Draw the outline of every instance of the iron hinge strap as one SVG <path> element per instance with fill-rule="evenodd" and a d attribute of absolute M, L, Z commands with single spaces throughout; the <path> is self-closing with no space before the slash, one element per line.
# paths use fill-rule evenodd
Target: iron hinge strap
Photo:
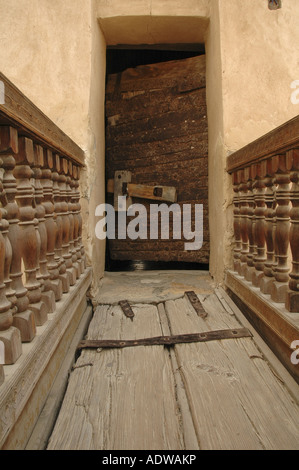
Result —
<path fill-rule="evenodd" d="M 82 340 L 78 345 L 77 350 L 88 349 L 103 349 L 122 348 L 140 346 L 152 346 L 156 345 L 169 346 L 173 346 L 177 344 L 203 342 L 213 341 L 217 340 L 232 339 L 248 337 L 252 337 L 252 333 L 246 328 L 240 328 L 238 329 L 230 329 L 210 331 L 201 333 L 166 336 L 160 336 L 148 338 L 144 338 L 133 340 Z"/>

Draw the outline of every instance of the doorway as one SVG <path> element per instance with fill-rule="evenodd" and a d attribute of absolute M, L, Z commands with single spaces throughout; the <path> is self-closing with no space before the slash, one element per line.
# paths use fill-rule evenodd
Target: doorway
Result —
<path fill-rule="evenodd" d="M 131 185 L 137 185 L 143 188 L 170 188 L 176 191 L 176 200 L 166 201 L 169 208 L 173 202 L 179 205 L 183 212 L 183 205 L 189 205 L 192 213 L 190 223 L 191 233 L 195 232 L 195 205 L 202 205 L 203 213 L 203 240 L 200 250 L 185 250 L 184 240 L 175 240 L 173 234 L 174 218 L 173 213 L 169 212 L 169 237 L 163 238 L 160 225 L 158 238 L 152 240 L 149 235 L 150 227 L 148 227 L 146 239 L 141 237 L 133 240 L 128 236 L 124 239 L 117 236 L 117 229 L 115 239 L 106 240 L 106 271 L 146 269 L 209 269 L 208 187 L 208 141 L 205 84 L 205 53 L 204 46 L 200 44 L 167 46 L 163 45 L 132 47 L 128 46 L 108 47 L 107 53 L 106 98 L 106 201 L 115 206 L 114 193 L 110 183 L 114 181 L 116 172 L 129 172 Z M 149 213 L 151 206 L 162 202 L 133 193 L 132 204 L 142 204 Z"/>

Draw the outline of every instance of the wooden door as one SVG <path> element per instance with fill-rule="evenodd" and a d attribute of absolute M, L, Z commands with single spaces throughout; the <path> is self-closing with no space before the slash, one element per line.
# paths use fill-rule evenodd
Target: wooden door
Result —
<path fill-rule="evenodd" d="M 203 244 L 200 250 L 185 250 L 185 238 L 173 239 L 170 232 L 169 240 L 161 239 L 151 240 L 149 234 L 147 239 L 121 239 L 109 240 L 110 257 L 114 260 L 139 260 L 196 262 L 208 265 L 209 259 L 208 197 L 208 136 L 205 79 L 205 55 L 185 59 L 139 66 L 108 76 L 106 91 L 106 180 L 112 182 L 116 171 L 125 170 L 132 173 L 131 183 L 150 186 L 169 186 L 177 189 L 177 202 L 182 208 L 184 204 L 191 204 L 193 217 L 195 204 L 203 204 Z M 152 200 L 133 198 L 132 203 L 140 203 L 150 209 L 150 203 L 162 204 Z M 113 195 L 110 191 L 107 195 L 107 202 L 113 205 Z"/>

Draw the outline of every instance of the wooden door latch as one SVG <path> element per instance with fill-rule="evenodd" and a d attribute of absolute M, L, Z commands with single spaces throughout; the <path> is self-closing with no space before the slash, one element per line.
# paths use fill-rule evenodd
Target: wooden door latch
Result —
<path fill-rule="evenodd" d="M 127 200 L 127 209 L 132 203 L 132 197 L 157 201 L 173 202 L 177 202 L 177 191 L 175 187 L 169 186 L 157 185 L 153 186 L 133 183 L 131 182 L 132 174 L 130 171 L 121 170 L 115 172 L 114 179 L 109 179 L 107 183 L 107 193 L 114 193 L 114 209 L 118 210 L 118 196 L 126 196 Z"/>

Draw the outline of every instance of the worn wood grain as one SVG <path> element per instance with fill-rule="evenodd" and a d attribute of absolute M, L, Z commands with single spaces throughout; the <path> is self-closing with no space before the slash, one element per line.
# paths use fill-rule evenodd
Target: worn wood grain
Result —
<path fill-rule="evenodd" d="M 274 371 L 257 345 L 254 337 L 188 344 L 177 344 L 169 351 L 162 346 L 142 346 L 118 350 L 84 350 L 73 368 L 64 401 L 48 446 L 48 450 L 73 449 L 135 450 L 142 449 L 171 450 L 188 449 L 227 450 L 290 449 L 299 450 L 298 407 L 284 383 Z M 118 305 L 102 305 L 98 307 L 90 325 L 87 336 L 89 340 L 102 340 L 110 338 L 132 340 L 158 335 L 189 334 L 218 329 L 239 328 L 243 326 L 222 296 L 210 294 L 197 294 L 208 314 L 205 319 L 200 318 L 185 297 L 156 305 L 134 304 L 134 322 L 126 318 Z"/>
<path fill-rule="evenodd" d="M 49 443 L 48 449 L 106 449 L 113 450 L 132 449 L 136 450 L 175 449 L 185 449 L 185 444 L 181 426 L 180 411 L 176 399 L 174 378 L 168 352 L 159 346 L 141 347 L 117 351 L 119 350 L 83 351 L 72 372 L 68 389 L 53 433 Z M 88 339 L 106 338 L 133 339 L 147 335 L 157 335 L 162 333 L 157 307 L 150 305 L 134 306 L 134 322 L 126 318 L 118 305 L 116 306 L 98 306 L 88 332 Z"/>
<path fill-rule="evenodd" d="M 193 416 L 200 447 L 206 449 L 299 449 L 298 408 L 282 383 L 274 374 L 256 346 L 253 339 L 245 338 L 228 343 L 223 341 L 203 344 L 176 345 L 175 351 Z M 214 294 L 207 297 L 202 296 L 202 301 L 209 315 L 203 321 L 187 304 L 185 299 L 166 302 L 165 308 L 172 334 L 187 332 L 203 331 L 209 326 L 212 330 L 216 327 L 236 327 L 240 325 L 236 317 L 225 309 Z M 184 309 L 185 315 L 181 314 Z"/>

